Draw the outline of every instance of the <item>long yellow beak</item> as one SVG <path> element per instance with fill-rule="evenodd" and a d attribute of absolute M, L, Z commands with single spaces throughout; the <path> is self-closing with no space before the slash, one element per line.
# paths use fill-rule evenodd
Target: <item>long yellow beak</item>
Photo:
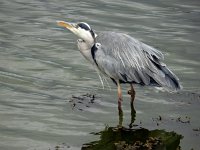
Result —
<path fill-rule="evenodd" d="M 64 27 L 68 29 L 71 29 L 75 27 L 71 24 L 67 22 L 63 21 L 57 21 L 58 26 Z"/>
<path fill-rule="evenodd" d="M 77 37 L 83 40 L 92 46 L 94 45 L 94 38 L 90 32 L 86 30 L 82 29 L 79 27 L 78 28 L 78 24 L 74 23 L 70 23 L 63 21 L 57 21 L 58 26 L 66 28 L 77 36 L 79 36 Z"/>

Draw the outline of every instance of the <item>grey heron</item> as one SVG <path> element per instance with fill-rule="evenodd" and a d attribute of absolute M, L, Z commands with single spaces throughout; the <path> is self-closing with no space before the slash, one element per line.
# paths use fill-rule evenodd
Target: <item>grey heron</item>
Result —
<path fill-rule="evenodd" d="M 127 83 L 131 85 L 131 89 L 130 93 L 135 99 L 135 91 L 132 84 L 138 84 L 142 85 L 163 87 L 172 91 L 180 90 L 181 88 L 178 77 L 161 61 L 165 59 L 164 58 L 163 54 L 158 50 L 126 34 L 107 31 L 97 33 L 96 34 L 88 24 L 84 22 L 76 23 L 71 23 L 63 21 L 57 21 L 58 25 L 62 27 L 66 28 L 75 34 L 79 38 L 77 41 L 78 48 L 84 57 L 98 69 L 102 73 L 110 78 L 117 85 L 118 97 L 118 108 L 121 108 L 122 96 L 121 87 L 120 83 Z"/>

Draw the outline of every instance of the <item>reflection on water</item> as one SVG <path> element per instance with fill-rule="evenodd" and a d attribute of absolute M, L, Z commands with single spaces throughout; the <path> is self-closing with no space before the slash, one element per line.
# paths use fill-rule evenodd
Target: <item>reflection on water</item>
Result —
<path fill-rule="evenodd" d="M 96 133 L 96 135 L 100 135 L 100 140 L 98 141 L 94 141 L 90 143 L 85 144 L 82 146 L 82 150 L 177 150 L 180 148 L 179 146 L 182 136 L 174 132 L 167 132 L 163 130 L 149 130 L 141 127 L 136 129 L 127 128 L 120 125 L 122 125 L 123 111 L 122 113 L 120 109 L 119 111 L 119 123 L 120 123 L 118 127 L 107 127 L 102 131 L 98 133 Z M 133 125 L 136 116 L 136 112 L 133 105 L 131 105 L 132 110 L 131 115 L 131 124 L 129 125 Z"/>
<path fill-rule="evenodd" d="M 100 140 L 85 144 L 82 146 L 82 150 L 178 150 L 179 148 L 180 140 L 182 136 L 177 134 L 174 132 L 167 132 L 163 130 L 150 130 L 142 128 L 140 129 L 132 129 L 121 127 L 123 128 L 113 127 L 107 127 L 102 131 L 98 133 L 100 136 Z"/>
<path fill-rule="evenodd" d="M 129 121 L 131 121 L 129 125 L 129 126 L 131 129 L 134 125 L 135 127 L 134 122 L 136 118 L 136 111 L 134 107 L 134 106 L 135 92 L 134 95 L 131 95 L 130 102 L 131 117 L 131 120 Z M 118 108 L 119 122 L 119 127 L 122 127 L 123 125 L 123 110 Z"/>
<path fill-rule="evenodd" d="M 129 123 L 129 128 L 124 127 L 123 124 L 123 111 L 122 109 L 118 109 L 119 113 L 118 112 L 119 118 L 119 125 L 116 127 L 110 127 L 108 126 L 102 131 L 94 134 L 96 135 L 100 135 L 100 140 L 98 141 L 94 141 L 90 143 L 83 144 L 82 149 L 83 150 L 177 150 L 181 147 L 179 145 L 182 138 L 182 136 L 174 132 L 167 132 L 163 130 L 149 130 L 142 127 L 139 127 L 139 125 L 134 124 L 136 117 L 136 110 L 135 110 L 133 101 L 135 97 L 131 96 L 130 104 L 131 110 L 131 121 L 130 125 Z M 82 95 L 82 97 L 72 96 L 74 100 L 77 100 L 80 102 L 79 100 L 84 101 L 85 97 L 89 97 L 90 98 L 90 102 L 95 100 L 95 96 L 90 94 L 84 94 L 86 95 Z M 137 130 L 136 128 L 132 127 L 137 127 Z M 73 106 L 76 107 L 76 105 Z"/>

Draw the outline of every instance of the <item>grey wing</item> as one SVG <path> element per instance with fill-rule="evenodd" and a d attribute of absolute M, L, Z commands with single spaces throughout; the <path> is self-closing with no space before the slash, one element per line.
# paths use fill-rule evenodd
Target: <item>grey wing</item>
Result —
<path fill-rule="evenodd" d="M 164 58 L 162 53 L 154 48 L 139 41 L 125 34 L 116 33 L 112 32 L 103 32 L 98 35 L 97 40 L 102 46 L 96 51 L 95 56 L 96 61 L 100 70 L 110 77 L 121 82 L 136 83 L 144 85 L 153 85 L 162 86 L 172 90 L 180 89 L 180 85 L 176 76 L 167 68 L 165 64 L 161 62 Z"/>

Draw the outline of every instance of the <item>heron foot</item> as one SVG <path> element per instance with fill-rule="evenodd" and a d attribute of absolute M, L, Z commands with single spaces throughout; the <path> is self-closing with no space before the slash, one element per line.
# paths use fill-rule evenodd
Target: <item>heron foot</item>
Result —
<path fill-rule="evenodd" d="M 131 90 L 128 90 L 127 94 L 132 95 L 134 95 L 136 93 L 130 89 Z"/>
<path fill-rule="evenodd" d="M 130 91 L 129 89 L 127 93 L 130 95 L 131 95 L 131 103 L 133 103 L 135 98 L 135 91 L 132 84 L 130 84 L 131 88 Z"/>
<path fill-rule="evenodd" d="M 127 92 L 131 97 L 131 102 L 133 103 L 135 99 L 135 91 L 133 90 L 128 90 L 128 92 Z"/>

